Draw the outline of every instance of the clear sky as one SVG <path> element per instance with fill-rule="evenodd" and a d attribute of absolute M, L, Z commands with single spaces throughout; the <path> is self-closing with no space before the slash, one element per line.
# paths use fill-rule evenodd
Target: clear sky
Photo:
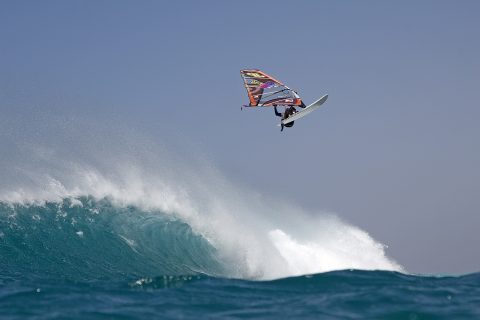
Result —
<path fill-rule="evenodd" d="M 290 200 L 314 212 L 329 211 L 358 226 L 389 247 L 388 254 L 413 272 L 440 273 L 460 273 L 480 271 L 480 257 L 477 246 L 480 242 L 480 116 L 479 103 L 480 81 L 480 1 L 459 1 L 22 1 L 0 1 L 0 119 L 2 175 L 8 174 L 8 159 L 14 159 L 19 140 L 36 138 L 74 150 L 62 131 L 72 123 L 89 123 L 136 132 L 167 144 L 180 155 L 193 156 L 199 151 L 232 181 L 267 195 Z M 248 101 L 239 73 L 242 68 L 260 68 L 295 89 L 308 104 L 328 92 L 329 98 L 326 105 L 281 133 L 272 110 L 239 110 Z"/>

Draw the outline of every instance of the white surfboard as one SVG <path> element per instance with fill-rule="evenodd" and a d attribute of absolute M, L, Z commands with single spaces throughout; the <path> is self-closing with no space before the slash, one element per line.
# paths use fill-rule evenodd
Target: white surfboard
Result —
<path fill-rule="evenodd" d="M 282 120 L 281 123 L 285 125 L 291 122 L 299 119 L 302 118 L 320 107 L 327 99 L 328 98 L 328 94 L 326 94 L 316 101 L 300 111 L 295 113 L 286 119 Z"/>

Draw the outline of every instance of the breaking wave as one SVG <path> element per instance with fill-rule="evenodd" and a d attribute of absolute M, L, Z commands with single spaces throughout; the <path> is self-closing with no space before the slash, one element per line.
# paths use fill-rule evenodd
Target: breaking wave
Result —
<path fill-rule="evenodd" d="M 366 232 L 344 222 L 332 214 L 306 212 L 300 208 L 234 186 L 211 168 L 202 171 L 179 168 L 177 164 L 163 164 L 162 170 L 144 169 L 135 164 L 117 165 L 103 172 L 99 169 L 62 160 L 63 169 L 35 171 L 29 170 L 22 171 L 29 181 L 11 188 L 4 185 L 0 193 L 0 264 L 8 274 L 47 274 L 72 279 L 113 278 L 120 277 L 130 278 L 147 276 L 204 274 L 209 276 L 248 279 L 271 279 L 345 269 L 384 270 L 402 271 L 402 267 L 386 256 L 384 246 L 370 237 Z"/>

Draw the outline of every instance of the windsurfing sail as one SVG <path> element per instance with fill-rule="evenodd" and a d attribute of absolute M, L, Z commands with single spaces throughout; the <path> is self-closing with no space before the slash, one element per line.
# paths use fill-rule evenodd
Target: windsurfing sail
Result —
<path fill-rule="evenodd" d="M 250 70 L 241 70 L 240 72 L 244 82 L 244 84 L 248 94 L 250 103 L 245 107 L 266 107 L 278 105 L 287 106 L 297 106 L 302 105 L 302 101 L 298 94 L 276 79 L 258 69 L 252 69 Z"/>

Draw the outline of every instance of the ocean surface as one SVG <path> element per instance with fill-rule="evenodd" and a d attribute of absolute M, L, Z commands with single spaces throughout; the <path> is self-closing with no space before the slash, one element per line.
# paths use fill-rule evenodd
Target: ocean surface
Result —
<path fill-rule="evenodd" d="M 279 319 L 480 319 L 480 273 L 458 276 L 431 276 L 407 274 L 399 265 L 383 256 L 383 249 L 358 230 L 331 220 L 325 220 L 321 223 L 350 230 L 357 236 L 356 241 L 365 241 L 363 254 L 371 256 L 370 266 L 363 264 L 358 268 L 344 268 L 350 262 L 353 266 L 356 256 L 336 257 L 334 251 L 311 240 L 300 243 L 287 229 L 275 231 L 265 238 L 256 239 L 261 254 L 249 254 L 248 249 L 253 240 L 245 240 L 222 247 L 227 238 L 234 239 L 239 235 L 210 232 L 187 217 L 167 210 L 119 202 L 111 197 L 76 196 L 49 201 L 27 201 L 5 200 L 0 202 L 0 319 L 232 319 L 236 318 Z M 348 238 L 335 239 L 349 248 Z M 275 250 L 281 258 L 267 255 L 268 250 Z M 218 226 L 212 218 L 206 225 Z M 318 263 L 322 256 L 328 261 L 324 264 Z M 288 258 L 293 251 L 298 255 Z M 267 245 L 261 241 L 272 242 Z"/>

